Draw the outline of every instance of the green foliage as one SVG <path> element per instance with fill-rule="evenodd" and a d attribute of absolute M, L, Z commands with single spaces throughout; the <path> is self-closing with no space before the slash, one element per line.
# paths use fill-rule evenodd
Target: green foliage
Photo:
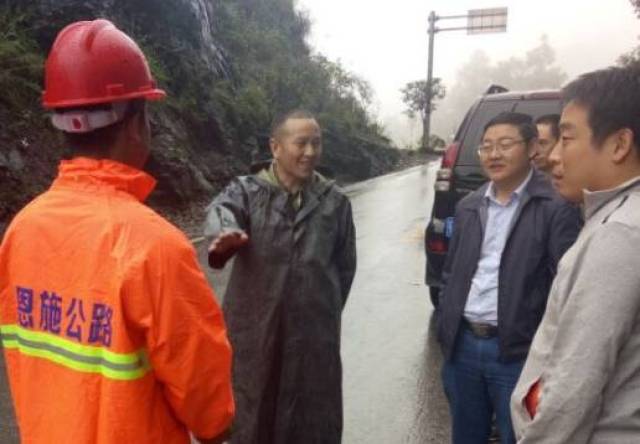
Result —
<path fill-rule="evenodd" d="M 429 143 L 429 147 L 432 151 L 435 150 L 444 148 L 446 144 L 444 140 L 440 137 L 432 134 L 430 137 Z"/>
<path fill-rule="evenodd" d="M 428 146 L 424 146 L 422 142 L 422 136 L 421 138 L 405 148 L 422 154 L 427 154 L 436 152 L 443 151 L 446 145 L 445 140 L 439 136 L 434 134 L 430 134 Z"/>
<path fill-rule="evenodd" d="M 366 81 L 349 72 L 341 65 L 311 51 L 306 42 L 310 27 L 309 17 L 295 9 L 293 0 L 220 0 L 217 6 L 217 37 L 228 54 L 233 70 L 236 88 L 234 102 L 229 101 L 229 87 L 216 87 L 216 99 L 226 104 L 226 113 L 237 122 L 241 139 L 260 133 L 266 133 L 273 118 L 278 114 L 297 108 L 304 108 L 316 113 L 323 126 L 335 132 L 341 143 L 347 144 L 359 137 L 366 137 L 379 143 L 389 144 L 381 129 L 367 111 L 372 99 L 372 90 Z"/>
<path fill-rule="evenodd" d="M 367 82 L 347 70 L 341 65 L 313 52 L 307 43 L 310 27 L 309 17 L 295 8 L 296 0 L 2 0 L 0 4 L 0 139 L 28 165 L 28 174 L 21 168 L 0 171 L 0 222 L 48 185 L 61 154 L 59 132 L 53 130 L 40 104 L 45 57 L 59 31 L 70 23 L 95 17 L 105 17 L 133 38 L 145 53 L 152 72 L 160 87 L 168 92 L 167 100 L 152 105 L 153 146 L 149 169 L 159 180 L 155 201 L 168 205 L 187 202 L 223 184 L 229 177 L 245 172 L 258 144 L 262 143 L 275 115 L 296 108 L 304 108 L 316 113 L 325 133 L 325 158 L 340 180 L 360 180 L 388 171 L 398 159 L 381 127 L 368 111 L 373 93 Z"/>
<path fill-rule="evenodd" d="M 42 80 L 42 74 L 43 58 L 34 39 L 30 37 L 24 29 L 24 24 L 28 18 L 25 13 L 17 13 L 11 8 L 3 5 L 0 9 L 0 92 L 0 102 L 13 111 L 22 111 L 35 104 L 40 96 Z"/>
<path fill-rule="evenodd" d="M 178 1 L 154 0 L 112 0 L 108 2 L 89 1 L 83 2 L 64 1 L 55 7 L 44 2 L 32 4 L 38 11 L 32 15 L 29 7 L 17 0 L 7 0 L 0 11 L 0 100 L 13 108 L 24 108 L 29 101 L 35 105 L 40 95 L 44 57 L 60 27 L 75 20 L 97 15 L 110 19 L 136 40 L 146 55 L 155 79 L 168 93 L 168 101 L 157 106 L 161 109 L 168 109 L 188 123 L 189 132 L 203 132 L 213 119 L 219 123 L 226 140 L 237 146 L 245 145 L 267 131 L 275 115 L 296 108 L 305 108 L 322 116 L 323 123 L 339 129 L 345 141 L 358 137 L 373 139 L 381 143 L 388 143 L 380 127 L 367 111 L 373 94 L 366 81 L 349 72 L 341 65 L 312 52 L 307 43 L 310 26 L 308 15 L 295 9 L 295 0 L 218 0 L 209 6 L 213 12 L 211 30 L 203 29 L 198 17 Z M 220 67 L 213 67 L 202 56 L 202 33 L 213 32 L 215 43 L 220 49 Z"/>
<path fill-rule="evenodd" d="M 637 47 L 626 53 L 621 55 L 617 61 L 619 65 L 626 66 L 634 65 L 640 63 L 640 46 Z M 640 0 L 629 0 L 634 10 L 637 17 L 640 18 Z"/>
<path fill-rule="evenodd" d="M 441 82 L 441 78 L 434 78 L 432 82 L 430 94 L 426 94 L 428 89 L 426 80 L 421 80 L 407 83 L 405 87 L 401 89 L 402 99 L 407 107 L 406 113 L 410 118 L 414 118 L 417 112 L 423 120 L 426 113 L 428 100 L 431 99 L 430 110 L 432 113 L 436 108 L 436 101 L 444 98 L 446 93 L 446 88 Z"/>

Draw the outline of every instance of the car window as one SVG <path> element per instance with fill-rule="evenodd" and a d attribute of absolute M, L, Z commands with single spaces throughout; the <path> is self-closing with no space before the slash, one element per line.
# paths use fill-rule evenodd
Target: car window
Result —
<path fill-rule="evenodd" d="M 534 120 L 542 115 L 551 114 L 561 114 L 561 105 L 559 99 L 540 99 L 536 100 L 519 101 L 516 105 L 515 111 L 526 114 L 531 115 Z"/>
<path fill-rule="evenodd" d="M 456 165 L 476 165 L 480 162 L 476 151 L 481 139 L 484 127 L 489 121 L 503 111 L 511 111 L 514 105 L 514 100 L 507 100 L 503 101 L 485 101 L 481 102 L 469 122 L 468 128 L 463 137 L 461 149 L 457 160 Z"/>
<path fill-rule="evenodd" d="M 467 126 L 467 123 L 472 115 L 475 108 L 473 105 L 467 112 L 462 122 L 459 126 L 456 132 L 454 139 L 454 141 L 459 142 L 463 135 L 464 131 L 464 130 Z"/>

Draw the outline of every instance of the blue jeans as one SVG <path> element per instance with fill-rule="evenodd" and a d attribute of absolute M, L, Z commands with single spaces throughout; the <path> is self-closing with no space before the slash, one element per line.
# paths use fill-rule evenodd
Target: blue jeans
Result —
<path fill-rule="evenodd" d="M 492 418 L 495 413 L 501 444 L 515 444 L 515 439 L 510 414 L 510 397 L 524 365 L 524 361 L 505 363 L 499 361 L 499 346 L 497 337 L 485 339 L 476 337 L 467 327 L 462 325 L 452 358 L 444 364 L 442 374 L 444 387 L 449 403 L 452 422 L 452 444 L 486 444 L 490 435 Z"/>

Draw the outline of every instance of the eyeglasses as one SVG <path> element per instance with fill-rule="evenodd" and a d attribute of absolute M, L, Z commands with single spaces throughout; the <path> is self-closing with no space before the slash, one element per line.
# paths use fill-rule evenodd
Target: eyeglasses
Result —
<path fill-rule="evenodd" d="M 507 152 L 516 145 L 520 143 L 525 142 L 523 139 L 518 140 L 508 139 L 499 139 L 496 143 L 492 143 L 488 142 L 480 144 L 477 149 L 478 154 L 481 156 L 486 156 L 492 153 L 495 148 L 499 154 L 503 154 Z"/>

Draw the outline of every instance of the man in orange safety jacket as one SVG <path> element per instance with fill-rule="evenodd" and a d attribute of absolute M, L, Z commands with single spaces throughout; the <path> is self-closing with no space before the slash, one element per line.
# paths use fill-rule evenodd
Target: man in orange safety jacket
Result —
<path fill-rule="evenodd" d="M 228 434 L 235 409 L 230 382 L 231 351 L 223 318 L 189 241 L 179 230 L 141 203 L 153 189 L 156 181 L 141 170 L 149 154 L 150 134 L 145 101 L 163 98 L 166 94 L 156 87 L 143 54 L 131 39 L 106 19 L 73 23 L 59 33 L 50 52 L 45 69 L 44 107 L 52 110 L 52 124 L 63 132 L 74 155 L 61 162 L 58 175 L 50 189 L 28 204 L 11 222 L 0 248 L 0 331 L 21 440 L 26 443 L 189 443 L 191 433 L 204 443 L 221 443 Z"/>

